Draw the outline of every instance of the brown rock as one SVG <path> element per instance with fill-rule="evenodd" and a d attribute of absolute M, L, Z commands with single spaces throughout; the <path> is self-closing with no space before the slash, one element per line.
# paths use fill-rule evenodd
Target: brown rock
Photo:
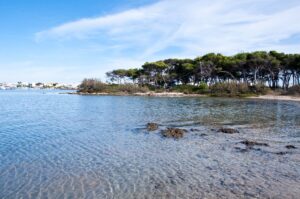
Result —
<path fill-rule="evenodd" d="M 158 124 L 156 123 L 148 123 L 147 126 L 147 130 L 150 131 L 154 131 L 158 129 Z"/>
<path fill-rule="evenodd" d="M 179 139 L 177 138 L 182 138 L 186 132 L 186 130 L 185 129 L 173 128 L 166 128 L 168 129 L 164 130 L 161 132 L 162 136 L 169 138 L 174 138 Z"/>

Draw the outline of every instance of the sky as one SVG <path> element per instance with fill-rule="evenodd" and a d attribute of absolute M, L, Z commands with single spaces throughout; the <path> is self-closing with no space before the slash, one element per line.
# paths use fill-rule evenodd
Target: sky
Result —
<path fill-rule="evenodd" d="M 287 53 L 300 53 L 300 0 L 294 0 L 155 0 L 33 0 L 0 0 L 0 82 L 47 82 L 78 83 L 84 78 L 99 78 L 105 81 L 105 73 L 114 69 L 140 67 L 145 61 L 153 61 L 170 58 L 194 58 L 212 52 L 232 55 L 236 53 L 260 50 L 275 50 Z"/>

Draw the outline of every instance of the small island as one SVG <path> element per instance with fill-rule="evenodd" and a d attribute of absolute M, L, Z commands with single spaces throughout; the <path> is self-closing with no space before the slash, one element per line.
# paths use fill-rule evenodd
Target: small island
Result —
<path fill-rule="evenodd" d="M 221 54 L 210 53 L 194 59 L 169 59 L 152 62 L 147 62 L 139 68 L 123 69 L 114 70 L 106 73 L 108 81 L 105 83 L 97 79 L 84 79 L 78 88 L 76 94 L 87 95 L 127 95 L 150 96 L 174 96 L 178 97 L 185 96 L 200 96 L 223 97 L 248 97 L 266 99 L 283 99 L 299 101 L 300 91 L 300 54 L 287 54 L 274 51 L 258 51 L 249 53 L 239 53 L 232 56 L 225 56 Z"/>

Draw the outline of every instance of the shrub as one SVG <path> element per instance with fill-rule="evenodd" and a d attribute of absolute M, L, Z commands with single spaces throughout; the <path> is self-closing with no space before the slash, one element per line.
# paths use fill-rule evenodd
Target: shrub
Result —
<path fill-rule="evenodd" d="M 107 87 L 106 84 L 97 79 L 84 79 L 80 85 L 79 86 L 79 92 L 85 92 L 89 93 L 96 92 L 106 92 Z"/>
<path fill-rule="evenodd" d="M 208 90 L 209 87 L 208 86 L 205 82 L 200 82 L 199 87 L 200 90 Z"/>
<path fill-rule="evenodd" d="M 300 85 L 295 85 L 291 87 L 285 92 L 283 94 L 289 95 L 300 96 Z"/>
<path fill-rule="evenodd" d="M 146 87 L 141 87 L 137 85 L 131 84 L 119 84 L 121 85 L 116 85 L 112 87 L 114 88 L 109 91 L 115 92 L 128 93 L 130 94 L 142 92 L 143 93 L 147 92 L 150 90 Z"/>
<path fill-rule="evenodd" d="M 230 97 L 239 96 L 243 96 L 248 95 L 252 93 L 248 85 L 249 84 L 243 83 L 229 82 L 231 83 L 217 83 L 210 86 L 210 89 L 211 95 L 216 96 L 226 96 Z"/>
<path fill-rule="evenodd" d="M 104 83 L 99 80 L 95 79 L 84 79 L 80 85 L 79 88 L 78 92 L 91 93 L 128 93 L 130 94 L 140 92 L 146 92 L 150 90 L 146 87 L 140 87 L 136 85 L 132 84 L 123 84 L 119 85 L 115 84 L 108 84 Z"/>
<path fill-rule="evenodd" d="M 253 86 L 250 86 L 250 89 L 252 93 L 258 94 L 262 94 L 264 95 L 270 92 L 271 90 L 271 89 L 267 87 L 263 84 L 257 84 Z"/>
<path fill-rule="evenodd" d="M 201 82 L 199 86 L 191 85 L 177 85 L 172 88 L 171 91 L 180 92 L 187 94 L 200 94 L 209 93 L 207 84 L 203 82 L 202 84 Z"/>

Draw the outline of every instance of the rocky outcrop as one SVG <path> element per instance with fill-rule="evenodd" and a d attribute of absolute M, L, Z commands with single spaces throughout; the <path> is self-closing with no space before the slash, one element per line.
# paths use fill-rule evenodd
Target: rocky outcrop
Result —
<path fill-rule="evenodd" d="M 167 128 L 166 130 L 162 130 L 161 133 L 163 137 L 172 138 L 173 138 L 177 139 L 182 138 L 187 131 L 185 129 L 173 128 Z"/>
<path fill-rule="evenodd" d="M 147 130 L 150 131 L 156 131 L 158 128 L 158 124 L 156 123 L 148 123 L 147 126 Z"/>

